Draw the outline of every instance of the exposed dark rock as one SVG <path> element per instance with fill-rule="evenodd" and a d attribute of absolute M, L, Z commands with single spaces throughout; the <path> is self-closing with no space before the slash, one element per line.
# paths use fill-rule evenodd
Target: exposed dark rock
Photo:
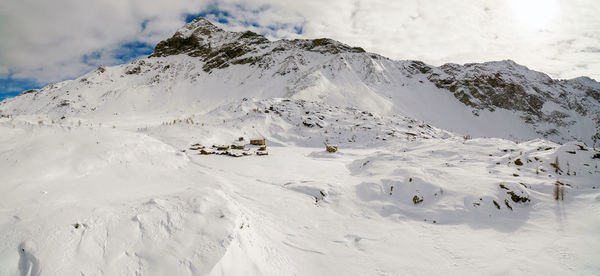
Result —
<path fill-rule="evenodd" d="M 132 74 L 139 74 L 141 71 L 141 67 L 139 66 L 137 66 L 131 69 L 126 71 L 125 74 L 131 75 Z"/>
<path fill-rule="evenodd" d="M 424 201 L 424 199 L 423 198 L 418 196 L 419 195 L 414 195 L 414 198 L 413 196 L 412 200 L 414 204 L 418 204 Z"/>
<path fill-rule="evenodd" d="M 516 192 L 510 191 L 506 193 L 511 196 L 511 200 L 516 203 L 522 202 L 523 203 L 530 201 L 530 199 L 528 197 L 524 196 L 520 196 L 515 193 Z"/>
<path fill-rule="evenodd" d="M 24 91 L 20 94 L 23 95 L 32 93 L 36 93 L 39 92 L 39 89 L 31 89 Z"/>
<path fill-rule="evenodd" d="M 197 37 L 193 35 L 184 38 L 181 33 L 176 33 L 174 36 L 166 40 L 164 40 L 158 43 L 150 57 L 161 57 L 180 54 L 187 54 L 191 56 L 199 56 L 203 53 L 211 52 L 209 48 L 200 45 Z"/>

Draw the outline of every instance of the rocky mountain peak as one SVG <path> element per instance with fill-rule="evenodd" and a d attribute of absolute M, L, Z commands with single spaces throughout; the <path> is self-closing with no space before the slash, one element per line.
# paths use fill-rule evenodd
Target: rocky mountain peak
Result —
<path fill-rule="evenodd" d="M 362 53 L 366 51 L 359 47 L 352 47 L 337 41 L 327 38 L 286 40 L 270 41 L 262 35 L 250 31 L 240 32 L 234 32 L 223 30 L 204 18 L 197 18 L 176 31 L 172 37 L 158 43 L 150 57 L 164 57 L 173 55 L 186 54 L 192 57 L 199 57 L 205 64 L 203 70 L 209 72 L 215 69 L 221 69 L 233 64 L 264 64 L 271 54 L 285 52 L 289 50 L 309 51 L 324 54 L 357 53 Z M 290 51 L 288 55 L 295 55 L 294 51 Z"/>
<path fill-rule="evenodd" d="M 268 43 L 268 39 L 261 35 L 251 31 L 239 32 L 234 32 L 226 31 L 216 26 L 209 21 L 203 18 L 197 18 L 181 28 L 170 38 L 158 43 L 150 57 L 162 57 L 182 54 L 186 54 L 192 57 L 197 57 L 205 62 L 204 71 L 208 72 L 216 68 L 224 68 L 228 66 L 237 59 L 257 49 L 256 45 Z M 251 62 L 248 58 L 235 64 Z"/>
<path fill-rule="evenodd" d="M 178 29 L 176 33 L 178 33 L 184 37 L 188 37 L 192 34 L 198 36 L 209 36 L 214 33 L 226 32 L 224 30 L 216 26 L 208 20 L 204 18 L 197 18 Z"/>

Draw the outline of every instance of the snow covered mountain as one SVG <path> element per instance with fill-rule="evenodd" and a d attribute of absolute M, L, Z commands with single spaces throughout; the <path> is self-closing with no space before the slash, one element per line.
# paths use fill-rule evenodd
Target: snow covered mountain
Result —
<path fill-rule="evenodd" d="M 230 32 L 221 29 L 201 17 L 179 29 L 174 36 L 159 43 L 150 57 L 114 67 L 101 67 L 78 79 L 50 85 L 39 90 L 24 91 L 20 96 L 0 102 L 0 115 L 47 114 L 52 120 L 67 120 L 71 118 L 105 118 L 110 114 L 115 121 L 126 121 L 141 116 L 156 118 L 157 122 L 210 111 L 214 108 L 244 98 L 287 98 L 321 102 L 327 104 L 354 107 L 383 116 L 399 114 L 451 131 L 475 137 L 500 137 L 519 141 L 542 137 L 557 142 L 577 140 L 593 146 L 600 137 L 600 83 L 585 77 L 569 80 L 554 80 L 542 73 L 530 70 L 511 61 L 490 62 L 478 64 L 430 66 L 418 61 L 396 61 L 329 39 L 271 41 L 253 32 Z"/>
<path fill-rule="evenodd" d="M 114 67 L 102 67 L 79 78 L 30 91 L 0 102 L 0 275 L 415 275 L 466 274 L 599 275 L 600 152 L 597 148 L 600 85 L 592 79 L 555 80 L 509 61 L 435 67 L 416 61 L 395 61 L 328 39 L 270 41 L 252 32 L 227 32 L 200 18 L 179 29 L 174 36 L 158 44 L 152 56 Z"/>

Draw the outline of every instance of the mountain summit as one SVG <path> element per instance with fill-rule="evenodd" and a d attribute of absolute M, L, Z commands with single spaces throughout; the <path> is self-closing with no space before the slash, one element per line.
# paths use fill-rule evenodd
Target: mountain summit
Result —
<path fill-rule="evenodd" d="M 398 114 L 419 120 L 463 135 L 496 137 L 525 140 L 541 137 L 557 142 L 579 140 L 591 145 L 600 142 L 600 83 L 585 77 L 569 80 L 554 80 L 545 74 L 531 70 L 510 60 L 460 65 L 448 64 L 437 67 L 418 61 L 396 61 L 326 38 L 270 41 L 263 36 L 250 31 L 234 32 L 223 30 L 205 19 L 199 18 L 178 29 L 172 37 L 158 43 L 149 58 L 136 60 L 126 64 L 96 70 L 78 79 L 50 85 L 39 90 L 32 90 L 0 103 L 1 114 L 46 114 L 54 119 L 66 119 L 72 117 L 101 117 L 107 114 L 120 114 L 121 119 L 138 117 L 142 115 L 164 119 L 198 113 L 208 112 L 214 108 L 242 98 L 286 98 L 320 102 L 331 105 L 352 107 L 386 116 Z"/>
<path fill-rule="evenodd" d="M 269 57 L 274 53 L 289 50 L 293 48 L 324 53 L 357 52 L 366 52 L 361 48 L 357 47 L 353 48 L 336 41 L 330 39 L 300 40 L 283 40 L 276 42 L 271 42 L 263 36 L 252 31 L 238 32 L 230 32 L 219 28 L 204 18 L 198 18 L 179 29 L 170 39 L 159 42 L 150 57 L 162 57 L 183 54 L 200 58 L 206 63 L 203 67 L 204 71 L 209 72 L 213 69 L 221 69 L 232 65 L 253 64 L 260 63 L 265 66 Z"/>

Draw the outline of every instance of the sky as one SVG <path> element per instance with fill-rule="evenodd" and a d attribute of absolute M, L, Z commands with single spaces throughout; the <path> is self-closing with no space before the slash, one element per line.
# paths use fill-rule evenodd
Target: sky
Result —
<path fill-rule="evenodd" d="M 226 0 L 222 1 L 188 0 L 157 1 L 153 0 L 56 0 L 50 1 L 28 0 L 2 0 L 0 4 L 0 99 L 18 94 L 27 89 L 43 87 L 48 84 L 78 77 L 102 65 L 107 66 L 119 64 L 150 54 L 155 44 L 171 36 L 177 29 L 198 16 L 206 17 L 227 30 L 238 31 L 249 29 L 264 35 L 270 39 L 326 37 L 398 60 L 409 59 L 419 60 L 438 66 L 448 62 L 463 63 L 510 59 L 528 67 L 562 79 L 586 75 L 600 81 L 600 0 L 353 0 L 305 0 L 301 1 L 279 0 Z"/>

